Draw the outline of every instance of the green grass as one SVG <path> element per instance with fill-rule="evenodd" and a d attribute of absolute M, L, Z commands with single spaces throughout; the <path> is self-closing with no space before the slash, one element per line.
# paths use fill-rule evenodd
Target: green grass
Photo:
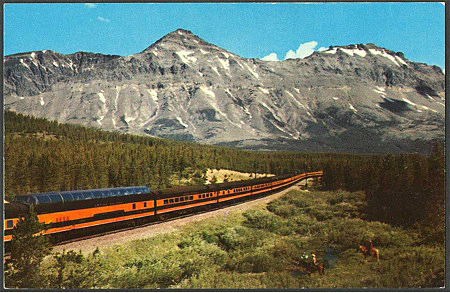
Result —
<path fill-rule="evenodd" d="M 174 233 L 136 241 L 72 261 L 68 259 L 59 280 L 56 262 L 54 258 L 48 260 L 43 268 L 47 276 L 41 287 L 62 288 L 97 288 L 110 289 L 151 288 L 213 289 L 224 288 L 234 289 L 257 288 L 285 289 L 290 288 L 411 288 L 444 286 L 444 247 L 425 244 L 414 230 L 404 230 L 383 223 L 364 221 L 366 207 L 363 193 L 335 192 L 308 192 L 292 191 L 269 204 L 243 212 L 235 212 L 191 224 Z M 309 276 L 301 269 L 306 260 L 302 256 L 313 252 L 327 264 L 325 275 L 321 276 L 316 273 Z M 381 252 L 381 260 L 378 264 L 375 259 L 366 259 L 356 248 L 372 239 Z"/>

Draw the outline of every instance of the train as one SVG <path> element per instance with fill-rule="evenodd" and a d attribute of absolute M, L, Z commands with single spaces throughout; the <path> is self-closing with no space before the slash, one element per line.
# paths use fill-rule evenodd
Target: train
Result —
<path fill-rule="evenodd" d="M 157 190 L 143 186 L 56 192 L 50 192 L 30 195 L 16 196 L 14 201 L 4 203 L 4 243 L 7 248 L 12 240 L 13 230 L 20 218 L 24 217 L 32 208 L 37 215 L 39 222 L 46 224 L 46 230 L 40 233 L 50 235 L 56 242 L 141 224 L 156 220 L 163 221 L 174 216 L 193 213 L 204 210 L 218 208 L 238 202 L 263 196 L 280 190 L 290 186 L 304 179 L 324 176 L 322 171 L 286 175 L 273 176 L 242 181 L 193 186 L 180 186 Z"/>

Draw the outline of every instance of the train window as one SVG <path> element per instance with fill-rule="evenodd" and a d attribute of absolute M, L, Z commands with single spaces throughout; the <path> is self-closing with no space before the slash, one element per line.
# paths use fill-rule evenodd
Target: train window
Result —
<path fill-rule="evenodd" d="M 102 192 L 100 191 L 94 191 L 92 192 L 95 198 L 102 198 L 103 196 Z"/>
<path fill-rule="evenodd" d="M 190 200 L 193 200 L 193 196 L 190 196 Z"/>
<path fill-rule="evenodd" d="M 39 204 L 46 203 L 50 203 L 51 201 L 51 199 L 46 195 L 40 195 L 35 197 L 37 198 Z"/>
<path fill-rule="evenodd" d="M 84 197 L 84 199 L 92 199 L 93 197 L 93 196 L 92 192 L 86 192 L 88 191 L 82 193 Z"/>
<path fill-rule="evenodd" d="M 120 189 L 110 189 L 112 197 L 113 196 L 118 196 L 122 195 L 122 193 Z"/>
<path fill-rule="evenodd" d="M 180 197 L 180 202 L 183 202 L 184 201 L 184 197 Z"/>
<path fill-rule="evenodd" d="M 49 197 L 52 203 L 61 202 L 62 200 L 61 196 L 59 194 L 55 193 L 50 193 L 52 194 L 48 194 Z"/>
<path fill-rule="evenodd" d="M 170 201 L 169 199 L 170 203 L 174 203 L 174 199 L 170 199 Z"/>
<path fill-rule="evenodd" d="M 73 201 L 73 197 L 71 193 L 62 193 L 63 200 L 66 201 Z"/>
<path fill-rule="evenodd" d="M 77 191 L 71 193 L 71 194 L 73 198 L 74 202 L 76 200 L 81 200 L 85 198 L 82 197 L 82 193 L 80 192 L 75 192 Z"/>
<path fill-rule="evenodd" d="M 144 202 L 144 208 L 148 207 L 147 206 L 147 202 Z"/>
<path fill-rule="evenodd" d="M 210 196 L 213 196 L 213 193 L 210 193 Z"/>
<path fill-rule="evenodd" d="M 189 200 L 189 196 L 186 196 L 185 199 L 186 201 Z"/>
<path fill-rule="evenodd" d="M 136 209 L 136 204 L 132 204 L 132 209 Z"/>
<path fill-rule="evenodd" d="M 164 200 L 164 204 L 168 204 L 168 200 Z"/>
<path fill-rule="evenodd" d="M 175 198 L 175 202 L 179 202 L 179 198 Z"/>
<path fill-rule="evenodd" d="M 13 220 L 7 220 L 7 228 L 13 228 L 14 224 Z"/>

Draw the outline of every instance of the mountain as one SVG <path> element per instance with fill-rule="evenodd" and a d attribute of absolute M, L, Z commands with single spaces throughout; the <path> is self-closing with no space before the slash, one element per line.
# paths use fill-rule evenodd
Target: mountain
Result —
<path fill-rule="evenodd" d="M 162 38 L 141 52 L 130 56 L 107 55 L 82 52 L 65 55 L 48 50 L 10 55 L 4 58 L 4 107 L 16 112 L 94 127 L 202 143 L 227 145 L 253 149 L 358 152 L 384 152 L 425 151 L 432 139 L 444 140 L 445 112 L 445 78 L 439 67 L 409 61 L 401 52 L 395 52 L 370 44 L 363 44 L 332 47 L 303 59 L 290 59 L 277 62 L 243 58 L 207 42 L 186 30 L 178 29 Z"/>

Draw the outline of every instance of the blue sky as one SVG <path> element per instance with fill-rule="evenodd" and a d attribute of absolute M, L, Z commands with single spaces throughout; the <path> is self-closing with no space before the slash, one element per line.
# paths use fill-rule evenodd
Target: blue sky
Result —
<path fill-rule="evenodd" d="M 63 53 L 83 51 L 122 55 L 130 55 L 141 51 L 165 35 L 179 28 L 187 29 L 207 41 L 243 57 L 252 58 L 262 58 L 274 52 L 280 60 L 284 59 L 289 50 L 296 51 L 301 45 L 315 49 L 332 45 L 343 45 L 365 43 L 372 43 L 391 50 L 404 52 L 406 58 L 412 61 L 421 62 L 445 67 L 445 6 L 440 3 L 405 3 L 263 3 L 155 3 L 123 4 L 119 3 L 83 4 L 6 4 L 4 11 L 4 55 L 45 49 Z"/>

